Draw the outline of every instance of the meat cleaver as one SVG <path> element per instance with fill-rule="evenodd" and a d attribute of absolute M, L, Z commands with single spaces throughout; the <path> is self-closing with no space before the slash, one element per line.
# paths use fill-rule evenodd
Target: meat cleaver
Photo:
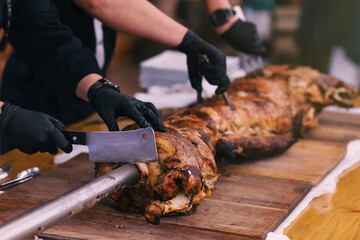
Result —
<path fill-rule="evenodd" d="M 154 132 L 152 128 L 151 127 L 127 131 L 101 132 L 87 132 L 65 131 L 61 131 L 64 135 L 72 144 L 87 145 L 89 149 L 89 160 L 92 162 L 116 162 L 120 163 L 139 162 L 154 162 L 158 160 L 158 158 Z"/>

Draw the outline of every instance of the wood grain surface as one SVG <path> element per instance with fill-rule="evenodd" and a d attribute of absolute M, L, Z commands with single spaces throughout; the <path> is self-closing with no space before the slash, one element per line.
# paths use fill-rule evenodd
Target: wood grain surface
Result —
<path fill-rule="evenodd" d="M 193 238 L 200 236 L 211 239 L 236 236 L 251 239 L 261 239 L 267 231 L 272 230 L 285 216 L 289 208 L 293 208 L 301 197 L 311 188 L 311 184 L 307 182 L 263 176 L 258 176 L 251 174 L 234 175 L 220 178 L 218 185 L 219 191 L 215 190 L 213 199 L 202 201 L 196 213 L 190 216 L 183 216 L 163 218 L 159 226 L 154 226 L 147 224 L 143 216 L 139 214 L 118 212 L 105 202 L 101 202 L 95 207 L 81 213 L 46 231 L 45 233 L 62 236 L 84 239 L 106 239 L 123 238 L 125 231 L 125 236 L 136 239 L 145 238 L 160 238 L 171 229 L 184 229 L 179 232 L 179 236 Z M 88 156 L 83 154 L 68 162 L 51 170 L 34 180 L 9 191 L 0 196 L 0 208 L 1 214 L 0 221 L 4 222 L 19 214 L 45 202 L 88 181 L 93 180 L 93 164 L 88 161 Z M 101 230 L 103 225 L 108 225 L 112 226 L 113 231 Z M 88 227 L 97 223 L 99 227 Z M 79 231 L 82 227 L 85 231 Z M 283 189 L 287 189 L 286 194 Z"/>
<path fill-rule="evenodd" d="M 360 231 L 359 227 L 360 221 L 359 217 L 360 207 L 360 190 L 359 186 L 360 182 L 360 163 L 358 163 L 341 174 L 334 194 L 330 193 L 322 195 L 312 200 L 309 205 L 300 215 L 284 232 L 291 240 L 356 240 L 360 239 Z"/>
<path fill-rule="evenodd" d="M 312 185 L 316 185 L 329 171 L 335 167 L 342 158 L 345 152 L 347 139 L 354 138 L 354 134 L 345 135 L 349 132 L 347 123 L 341 123 L 338 128 L 331 128 L 332 121 L 321 119 L 326 124 L 321 124 L 315 133 L 311 133 L 305 137 L 311 139 L 301 139 L 285 153 L 279 156 L 261 160 L 236 164 L 224 163 L 219 164 L 219 172 L 223 175 L 219 179 L 212 198 L 201 202 L 195 214 L 188 216 L 167 217 L 162 219 L 159 226 L 148 225 L 141 214 L 120 212 L 115 209 L 106 201 L 102 201 L 95 206 L 57 224 L 39 235 L 42 239 L 168 239 L 171 235 L 171 239 L 264 239 L 269 231 L 274 230 L 306 194 L 310 190 Z M 66 163 L 55 167 L 51 162 L 53 157 L 47 154 L 39 154 L 30 156 L 23 154 L 17 150 L 0 157 L 0 162 L 12 162 L 18 169 L 28 167 L 25 163 L 38 164 L 44 171 L 53 168 L 31 181 L 10 190 L 0 196 L 0 223 L 5 222 L 18 215 L 50 200 L 93 179 L 93 164 L 88 162 L 88 156 L 84 154 L 80 155 Z M 70 130 L 104 130 L 105 125 L 96 123 L 97 116 L 93 116 L 90 120 L 72 126 Z"/>
<path fill-rule="evenodd" d="M 311 140 L 302 140 L 297 143 L 286 153 L 274 158 L 261 160 L 252 163 L 221 165 L 222 176 L 219 180 L 212 198 L 201 202 L 195 214 L 188 216 L 167 217 L 162 219 L 160 226 L 154 226 L 147 224 L 143 216 L 135 213 L 122 213 L 116 210 L 105 201 L 98 204 L 94 207 L 60 223 L 44 232 L 48 238 L 59 239 L 66 237 L 77 239 L 166 239 L 171 235 L 174 239 L 263 239 L 269 231 L 273 231 L 291 211 L 311 188 L 312 182 L 302 179 L 318 179 L 336 165 L 344 153 L 343 144 Z M 4 194 L 0 195 L 0 222 L 4 222 L 53 198 L 93 179 L 93 165 L 89 162 L 87 154 L 82 154 L 66 163 L 55 167 L 34 180 L 10 190 Z M 307 177 L 298 177 L 306 175 L 306 169 L 310 170 Z M 314 168 L 310 167 L 311 158 L 313 163 Z M 278 164 L 280 170 L 274 171 Z M 302 174 L 298 173 L 300 168 Z"/>
<path fill-rule="evenodd" d="M 357 163 L 349 169 L 345 170 L 339 177 L 335 193 L 333 194 L 325 194 L 313 199 L 305 210 L 292 223 L 283 233 L 293 240 L 310 240 L 314 239 L 321 240 L 355 240 L 360 239 L 359 221 L 360 201 L 360 190 L 359 186 L 360 182 L 360 163 Z M 313 130 L 306 136 L 315 139 L 327 139 L 333 141 L 347 142 L 351 140 L 360 138 L 360 115 L 354 115 L 346 113 L 341 113 L 325 112 L 321 115 L 319 128 Z"/>
<path fill-rule="evenodd" d="M 296 143 L 290 149 L 281 155 L 255 161 L 251 161 L 243 163 L 239 166 L 236 164 L 231 164 L 223 166 L 220 166 L 222 171 L 233 173 L 249 173 L 259 175 L 270 176 L 274 177 L 299 180 L 312 182 L 313 185 L 317 185 L 327 174 L 332 169 L 335 167 L 345 154 L 346 144 L 339 142 L 334 142 L 315 140 L 301 139 Z"/>
<path fill-rule="evenodd" d="M 360 115 L 351 114 L 347 113 L 340 113 L 328 112 L 326 111 L 320 114 L 319 126 L 313 129 L 303 136 L 307 139 L 312 139 L 341 142 L 345 142 L 346 143 L 352 140 L 360 138 Z"/>

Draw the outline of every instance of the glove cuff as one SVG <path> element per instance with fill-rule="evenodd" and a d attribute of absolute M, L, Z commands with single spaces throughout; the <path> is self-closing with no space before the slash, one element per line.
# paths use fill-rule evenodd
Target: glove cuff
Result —
<path fill-rule="evenodd" d="M 11 104 L 7 102 L 4 102 L 3 106 L 1 108 L 2 111 L 0 115 L 0 134 L 2 135 L 6 135 L 6 130 L 9 122 L 12 117 L 13 113 L 20 107 Z"/>
<path fill-rule="evenodd" d="M 181 52 L 185 53 L 189 52 L 192 48 L 194 43 L 194 41 L 196 41 L 200 39 L 192 30 L 188 29 L 187 33 L 185 34 L 183 39 L 182 42 L 175 48 Z"/>
<path fill-rule="evenodd" d="M 87 95 L 88 98 L 93 107 L 97 97 L 101 92 L 112 89 L 115 91 L 120 92 L 119 86 L 116 85 L 112 83 L 112 82 L 105 78 L 102 78 L 93 84 L 89 89 Z"/>

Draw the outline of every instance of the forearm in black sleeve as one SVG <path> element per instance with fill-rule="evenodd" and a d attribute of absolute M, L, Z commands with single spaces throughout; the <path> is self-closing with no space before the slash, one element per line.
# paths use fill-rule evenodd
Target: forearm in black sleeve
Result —
<path fill-rule="evenodd" d="M 61 78 L 61 82 L 55 83 L 61 88 L 66 89 L 67 92 L 75 93 L 76 86 L 81 79 L 87 75 L 93 73 L 102 74 L 93 52 L 89 49 L 83 47 L 80 40 L 74 36 L 71 30 L 60 23 L 57 10 L 55 4 L 50 0 L 17 0 L 13 7 L 13 15 L 9 32 L 10 41 L 23 58 L 27 64 L 37 72 L 43 74 L 45 72 L 50 81 Z"/>

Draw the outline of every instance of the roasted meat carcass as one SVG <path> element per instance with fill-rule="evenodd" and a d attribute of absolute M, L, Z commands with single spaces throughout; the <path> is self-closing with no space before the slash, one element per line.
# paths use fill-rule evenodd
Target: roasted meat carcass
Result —
<path fill-rule="evenodd" d="M 317 125 L 317 115 L 324 106 L 333 104 L 345 107 L 350 107 L 354 98 L 357 93 L 356 89 L 331 76 L 326 75 L 307 67 L 283 65 L 285 66 L 269 66 L 234 81 L 228 92 L 237 110 L 231 111 L 220 95 L 209 99 L 200 107 L 193 107 L 177 111 L 166 118 L 164 122 L 166 129 L 165 133 L 156 132 L 156 139 L 159 162 L 137 164 L 142 174 L 139 182 L 116 193 L 110 198 L 115 205 L 122 209 L 137 209 L 144 213 L 145 217 L 150 223 L 158 224 L 160 217 L 165 215 L 188 214 L 193 212 L 201 199 L 211 197 L 216 182 L 219 176 L 214 157 L 239 160 L 246 158 L 257 158 L 282 153 L 292 145 L 301 132 Z M 96 163 L 96 176 L 102 175 L 119 166 L 119 164 L 107 163 Z M 131 125 L 126 129 L 135 129 L 137 125 Z"/>

